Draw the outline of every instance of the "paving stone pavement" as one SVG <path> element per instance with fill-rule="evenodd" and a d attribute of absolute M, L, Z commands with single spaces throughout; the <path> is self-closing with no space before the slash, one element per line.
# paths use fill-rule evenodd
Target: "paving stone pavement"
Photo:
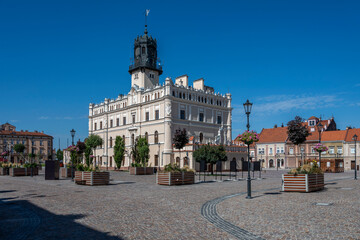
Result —
<path fill-rule="evenodd" d="M 213 182 L 214 177 L 206 176 L 208 182 L 184 186 L 161 186 L 155 184 L 155 175 L 145 176 L 130 176 L 128 172 L 111 172 L 111 185 L 95 187 L 76 185 L 69 180 L 44 181 L 43 170 L 38 177 L 18 177 L 0 176 L 0 239 L 71 239 L 236 239 L 240 237 L 230 234 L 209 221 L 201 215 L 201 209 L 205 203 L 222 197 L 246 192 L 246 181 L 235 181 Z M 265 179 L 253 181 L 254 199 L 247 200 L 244 194 L 229 198 L 216 204 L 216 211 L 220 218 L 234 226 L 244 230 L 252 236 L 258 236 L 264 239 L 313 239 L 317 237 L 329 237 L 335 239 L 359 239 L 359 198 L 360 190 L 354 180 L 347 179 L 354 173 L 326 174 L 325 179 L 335 180 L 333 185 L 328 185 L 326 191 L 304 194 L 291 193 L 273 194 L 266 194 L 266 189 L 280 188 L 282 171 L 268 171 L 262 175 Z M 20 236 L 18 223 L 27 219 L 36 219 L 34 225 L 28 224 L 26 236 Z M 314 206 L 313 202 L 330 201 L 335 204 L 329 206 Z M 13 217 L 14 207 L 19 209 L 23 216 Z"/>

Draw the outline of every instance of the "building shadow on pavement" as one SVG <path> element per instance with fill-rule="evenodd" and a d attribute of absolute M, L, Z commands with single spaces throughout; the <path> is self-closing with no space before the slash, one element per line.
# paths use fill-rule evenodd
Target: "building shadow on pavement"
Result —
<path fill-rule="evenodd" d="M 38 239 L 92 239 L 118 240 L 123 238 L 112 236 L 105 232 L 101 232 L 76 222 L 76 221 L 87 216 L 81 214 L 57 215 L 37 206 L 26 200 L 11 200 L 11 198 L 0 198 L 0 239 L 3 240 Z"/>

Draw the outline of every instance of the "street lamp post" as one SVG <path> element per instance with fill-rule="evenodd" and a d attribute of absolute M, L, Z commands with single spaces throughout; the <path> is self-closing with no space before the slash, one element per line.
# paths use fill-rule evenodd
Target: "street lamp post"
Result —
<path fill-rule="evenodd" d="M 321 143 L 321 132 L 323 125 L 322 126 L 321 121 L 318 125 L 319 140 L 319 143 Z M 321 153 L 323 152 L 319 151 L 319 166 L 321 170 Z"/>
<path fill-rule="evenodd" d="M 71 133 L 72 141 L 72 146 L 74 146 L 74 137 L 76 132 L 73 128 L 70 132 Z M 73 161 L 71 161 L 71 176 L 72 182 L 74 177 L 73 174 Z"/>
<path fill-rule="evenodd" d="M 277 167 L 277 171 L 278 171 L 279 163 L 279 159 L 280 155 L 277 153 L 275 155 Z"/>
<path fill-rule="evenodd" d="M 357 148 L 356 144 L 358 137 L 356 134 L 353 136 L 354 143 L 355 141 L 355 174 L 354 179 L 357 180 L 357 168 L 356 155 L 357 153 L 356 146 Z"/>
<path fill-rule="evenodd" d="M 248 171 L 247 188 L 247 199 L 251 199 L 251 185 L 250 168 L 250 144 L 248 144 Z M 249 132 L 250 127 L 249 120 L 249 116 L 251 112 L 252 104 L 248 99 L 246 102 L 246 103 L 243 104 L 245 112 L 245 113 L 247 116 L 247 129 Z"/>

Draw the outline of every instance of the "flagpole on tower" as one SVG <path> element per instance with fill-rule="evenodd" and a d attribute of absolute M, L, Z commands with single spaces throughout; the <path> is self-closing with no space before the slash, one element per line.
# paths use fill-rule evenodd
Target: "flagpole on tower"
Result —
<path fill-rule="evenodd" d="M 145 34 L 149 33 L 147 31 L 147 17 L 150 11 L 150 9 L 146 9 L 145 12 Z"/>

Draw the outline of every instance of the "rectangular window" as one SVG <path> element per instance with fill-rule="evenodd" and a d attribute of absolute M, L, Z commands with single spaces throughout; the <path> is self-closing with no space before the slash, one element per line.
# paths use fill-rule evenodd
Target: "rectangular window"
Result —
<path fill-rule="evenodd" d="M 338 154 L 342 154 L 343 152 L 343 151 L 342 147 L 337 147 L 337 152 Z"/>
<path fill-rule="evenodd" d="M 114 127 L 113 126 L 113 120 L 111 118 L 110 123 L 110 128 Z"/>
<path fill-rule="evenodd" d="M 145 115 L 145 120 L 148 121 L 149 121 L 149 112 L 146 112 Z"/>
<path fill-rule="evenodd" d="M 304 153 L 305 151 L 304 147 L 301 147 L 300 151 L 302 152 L 300 153 Z"/>
<path fill-rule="evenodd" d="M 204 114 L 203 113 L 199 113 L 199 121 L 203 122 L 204 120 Z"/>
<path fill-rule="evenodd" d="M 97 130 L 97 123 L 95 123 L 94 126 L 94 130 Z"/>
<path fill-rule="evenodd" d="M 43 140 L 40 140 L 40 146 L 43 146 Z"/>
<path fill-rule="evenodd" d="M 355 154 L 355 147 L 351 147 L 350 152 L 351 154 Z"/>
<path fill-rule="evenodd" d="M 335 154 L 335 146 L 334 148 L 333 146 L 329 148 L 329 154 Z"/>
<path fill-rule="evenodd" d="M 281 147 L 281 153 L 284 153 L 284 147 Z"/>
<path fill-rule="evenodd" d="M 280 153 L 280 147 L 277 147 L 276 149 L 276 153 Z"/>
<path fill-rule="evenodd" d="M 314 146 L 310 148 L 313 150 L 310 152 L 314 153 L 317 153 L 314 148 Z"/>
<path fill-rule="evenodd" d="M 181 119 L 185 120 L 186 116 L 185 118 L 185 110 L 180 110 L 180 119 Z"/>
<path fill-rule="evenodd" d="M 273 149 L 271 148 L 269 148 L 269 154 L 272 155 L 273 153 Z"/>
<path fill-rule="evenodd" d="M 112 157 L 110 157 L 110 167 L 112 167 Z"/>
<path fill-rule="evenodd" d="M 136 119 L 135 114 L 133 114 L 132 117 L 132 123 L 134 124 Z"/>
<path fill-rule="evenodd" d="M 36 143 L 33 139 L 32 141 L 32 145 L 35 146 L 36 144 Z"/>
<path fill-rule="evenodd" d="M 294 148 L 290 148 L 289 150 L 289 154 L 292 155 L 294 154 Z"/>
<path fill-rule="evenodd" d="M 126 125 L 126 117 L 123 117 L 123 125 Z"/>
<path fill-rule="evenodd" d="M 217 124 L 222 124 L 222 120 L 221 116 L 217 116 Z"/>
<path fill-rule="evenodd" d="M 100 123 L 100 131 L 102 128 L 102 120 Z"/>
<path fill-rule="evenodd" d="M 116 125 L 119 126 L 120 124 L 119 118 L 117 118 L 116 121 Z"/>
<path fill-rule="evenodd" d="M 159 110 L 155 110 L 155 120 L 159 120 Z"/>

